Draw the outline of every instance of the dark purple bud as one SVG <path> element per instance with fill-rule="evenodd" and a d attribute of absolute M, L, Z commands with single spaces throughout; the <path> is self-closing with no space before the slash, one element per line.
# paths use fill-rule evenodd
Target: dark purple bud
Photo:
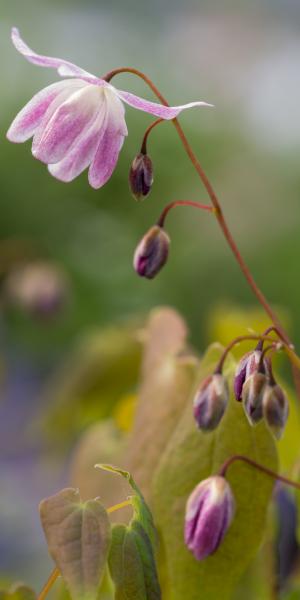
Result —
<path fill-rule="evenodd" d="M 262 419 L 263 413 L 262 404 L 263 396 L 267 382 L 267 377 L 265 373 L 260 372 L 256 371 L 249 376 L 245 382 L 243 386 L 242 395 L 243 406 L 247 417 L 251 425 L 255 425 L 257 423 Z"/>
<path fill-rule="evenodd" d="M 191 494 L 187 502 L 185 518 L 185 529 L 184 533 L 186 546 L 194 555 L 197 560 L 202 560 L 211 554 L 215 552 L 221 543 L 231 523 L 235 512 L 235 501 L 230 486 L 224 477 L 220 476 L 212 476 L 198 484 Z"/>
<path fill-rule="evenodd" d="M 206 431 L 211 431 L 217 427 L 226 409 L 229 399 L 229 388 L 226 378 L 220 373 L 215 373 L 204 380 L 200 385 L 194 397 L 194 417 L 200 429 Z"/>
<path fill-rule="evenodd" d="M 261 350 L 255 349 L 257 350 L 251 351 L 244 355 L 238 364 L 235 374 L 234 383 L 234 390 L 235 396 L 238 401 L 242 401 L 242 392 L 243 386 L 248 377 L 258 369 L 260 360 L 262 354 Z"/>
<path fill-rule="evenodd" d="M 269 428 L 277 440 L 281 438 L 289 413 L 289 407 L 288 400 L 284 391 L 278 384 L 274 383 L 275 384 L 267 384 L 264 391 L 262 403 L 263 409 L 263 415 Z"/>
<path fill-rule="evenodd" d="M 150 158 L 147 154 L 139 153 L 134 159 L 131 166 L 129 174 L 129 183 L 130 189 L 133 195 L 136 200 L 142 200 L 146 198 L 149 194 L 152 186 L 153 180 L 153 167 L 152 162 Z"/>
<path fill-rule="evenodd" d="M 139 243 L 135 251 L 133 265 L 135 270 L 141 277 L 145 277 L 151 279 L 156 275 L 167 261 L 170 241 L 168 236 L 164 229 L 157 225 L 151 227 Z"/>

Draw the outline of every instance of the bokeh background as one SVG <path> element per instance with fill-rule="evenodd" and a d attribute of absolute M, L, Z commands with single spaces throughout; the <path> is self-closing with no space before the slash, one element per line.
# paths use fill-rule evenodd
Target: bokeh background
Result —
<path fill-rule="evenodd" d="M 140 321 L 155 305 L 170 304 L 183 314 L 190 328 L 191 342 L 200 352 L 215 335 L 216 313 L 219 320 L 234 319 L 242 311 L 253 310 L 257 305 L 212 217 L 190 209 L 175 209 L 166 225 L 172 241 L 169 263 L 152 282 L 137 278 L 132 268 L 132 255 L 137 242 L 157 218 L 163 206 L 174 199 L 206 200 L 205 193 L 177 138 L 171 123 L 157 128 L 149 141 L 149 152 L 154 162 L 155 180 L 151 196 L 138 205 L 128 191 L 128 169 L 151 117 L 127 107 L 128 135 L 114 175 L 104 188 L 96 191 L 88 187 L 86 172 L 71 184 L 63 184 L 50 177 L 45 166 L 31 157 L 30 144 L 14 145 L 5 140 L 5 133 L 18 110 L 41 88 L 57 80 L 56 72 L 29 65 L 15 50 L 10 41 L 10 26 L 17 25 L 28 44 L 41 53 L 63 57 L 100 76 L 114 67 L 130 65 L 148 73 L 173 105 L 203 99 L 216 105 L 214 109 L 195 109 L 182 115 L 181 122 L 221 200 L 231 229 L 247 262 L 268 299 L 283 315 L 296 345 L 300 343 L 300 282 L 299 278 L 300 226 L 300 41 L 299 37 L 300 5 L 296 0 L 192 1 L 84 0 L 0 0 L 0 54 L 1 58 L 0 123 L 0 261 L 3 289 L 8 270 L 33 257 L 53 262 L 65 273 L 68 291 L 64 307 L 53 318 L 42 318 L 10 305 L 3 291 L 0 310 L 1 374 L 0 435 L 0 575 L 26 580 L 38 586 L 47 577 L 50 563 L 37 516 L 37 501 L 66 482 L 66 464 L 71 446 L 66 443 L 65 454 L 56 452 L 55 436 L 44 439 L 42 427 L 34 425 L 38 416 L 48 411 L 52 396 L 46 390 L 67 362 L 70 376 L 74 375 L 72 357 L 79 350 L 86 356 L 84 345 L 109 331 Z M 114 81 L 120 87 L 151 99 L 151 93 L 131 75 L 123 75 Z"/>

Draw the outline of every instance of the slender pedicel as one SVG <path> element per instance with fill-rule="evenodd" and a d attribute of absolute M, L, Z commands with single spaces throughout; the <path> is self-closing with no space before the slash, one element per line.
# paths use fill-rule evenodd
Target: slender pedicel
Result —
<path fill-rule="evenodd" d="M 47 595 L 57 579 L 60 575 L 60 573 L 59 569 L 55 567 L 52 571 L 49 577 L 38 596 L 37 600 L 44 600 Z M 107 513 L 110 514 L 124 507 L 130 506 L 132 505 L 131 500 L 127 500 L 112 506 L 107 509 Z"/>
<path fill-rule="evenodd" d="M 160 226 L 160 227 L 164 227 L 165 220 L 169 212 L 174 208 L 180 206 L 188 206 L 196 208 L 213 213 L 214 212 L 215 212 L 213 207 L 209 205 L 206 205 L 195 201 L 183 200 L 184 201 L 177 200 L 179 201 L 174 201 L 168 204 L 163 210 L 156 224 Z"/>
<path fill-rule="evenodd" d="M 159 118 L 149 125 L 145 132 L 141 146 L 140 152 L 143 154 L 147 154 L 147 145 L 148 137 L 151 131 L 158 125 L 164 122 L 166 120 Z"/>
<path fill-rule="evenodd" d="M 252 459 L 246 456 L 237 454 L 232 456 L 224 462 L 219 471 L 218 475 L 225 477 L 228 469 L 234 462 L 241 461 L 258 470 L 262 472 L 272 478 L 280 481 L 285 484 L 300 490 L 300 483 L 293 481 L 258 463 Z"/>

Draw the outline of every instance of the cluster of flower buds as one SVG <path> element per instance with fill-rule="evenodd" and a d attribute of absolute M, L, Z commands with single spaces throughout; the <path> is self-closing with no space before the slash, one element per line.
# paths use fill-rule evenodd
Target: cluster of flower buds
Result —
<path fill-rule="evenodd" d="M 202 560 L 215 552 L 221 543 L 232 521 L 235 510 L 235 501 L 229 484 L 223 476 L 217 475 L 208 478 L 199 483 L 190 495 L 186 505 L 185 526 L 184 536 L 186 545 L 198 561 Z"/>
<path fill-rule="evenodd" d="M 238 365 L 236 370 L 233 384 L 234 392 L 237 401 L 242 402 L 244 410 L 249 422 L 253 426 L 263 419 L 274 436 L 279 439 L 283 432 L 288 417 L 289 407 L 286 395 L 282 389 L 275 381 L 270 360 L 266 358 L 263 348 L 263 342 L 260 341 L 254 350 L 249 352 L 243 356 Z M 211 431 L 218 426 L 224 414 L 229 401 L 229 387 L 226 378 L 222 373 L 223 361 L 221 361 L 213 374 L 207 377 L 199 386 L 194 397 L 194 417 L 199 428 L 203 431 Z"/>
<path fill-rule="evenodd" d="M 262 348 L 249 353 L 242 358 L 238 366 L 235 377 L 235 390 L 241 387 L 241 396 L 237 397 L 238 401 L 241 398 L 245 412 L 250 424 L 254 425 L 263 419 L 274 436 L 278 439 L 282 436 L 289 412 L 289 404 L 285 393 L 281 387 L 276 382 L 274 378 L 271 362 L 265 358 Z"/>

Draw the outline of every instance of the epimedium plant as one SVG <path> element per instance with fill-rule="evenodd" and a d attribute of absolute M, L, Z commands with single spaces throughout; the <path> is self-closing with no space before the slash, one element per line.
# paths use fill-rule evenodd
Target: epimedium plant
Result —
<path fill-rule="evenodd" d="M 132 193 L 137 200 L 146 199 L 153 185 L 153 165 L 147 151 L 148 135 L 166 119 L 173 123 L 186 152 L 201 180 L 211 201 L 210 205 L 188 200 L 173 201 L 164 208 L 157 221 L 142 238 L 134 253 L 134 268 L 140 276 L 153 279 L 168 260 L 170 239 L 165 230 L 165 219 L 174 207 L 187 206 L 206 211 L 215 218 L 252 290 L 270 319 L 271 325 L 261 333 L 238 336 L 225 349 L 218 345 L 211 347 L 201 361 L 184 353 L 185 328 L 166 312 L 155 321 L 153 337 L 160 331 L 160 346 L 146 355 L 143 375 L 151 382 L 146 393 L 142 390 L 126 455 L 129 471 L 107 465 L 97 466 L 125 477 L 133 491 L 133 496 L 105 510 L 98 498 L 83 502 L 77 489 L 68 488 L 43 501 L 40 506 L 41 520 L 50 554 L 56 566 L 38 598 L 42 600 L 60 574 L 74 600 L 97 598 L 103 579 L 109 571 L 113 597 L 120 600 L 199 599 L 230 598 L 239 579 L 259 547 L 275 480 L 300 490 L 300 484 L 278 473 L 276 442 L 282 435 L 288 418 L 289 404 L 286 395 L 273 374 L 272 359 L 277 352 L 284 352 L 292 363 L 298 394 L 300 360 L 279 319 L 256 284 L 234 241 L 215 191 L 192 149 L 177 118 L 182 110 L 198 106 L 213 106 L 201 100 L 172 108 L 150 79 L 135 68 L 118 68 L 99 78 L 65 60 L 40 55 L 28 48 L 15 27 L 12 31 L 12 40 L 17 50 L 31 63 L 56 69 L 64 79 L 47 87 L 35 95 L 16 117 L 6 134 L 10 141 L 20 143 L 33 137 L 32 154 L 47 165 L 50 173 L 60 181 L 71 181 L 87 168 L 90 185 L 97 189 L 104 185 L 114 171 L 127 131 L 124 113 L 124 103 L 157 117 L 144 134 L 141 147 L 130 168 L 129 183 Z M 112 86 L 111 80 L 121 73 L 131 73 L 142 79 L 157 96 L 158 104 Z M 129 524 L 111 524 L 108 515 L 126 506 L 132 506 L 133 516 Z M 251 340 L 254 347 L 236 365 L 230 352 L 235 345 Z M 34 593 L 24 586 L 3 593 L 4 597 L 34 597 Z M 163 336 L 165 322 L 172 321 L 172 335 Z"/>

